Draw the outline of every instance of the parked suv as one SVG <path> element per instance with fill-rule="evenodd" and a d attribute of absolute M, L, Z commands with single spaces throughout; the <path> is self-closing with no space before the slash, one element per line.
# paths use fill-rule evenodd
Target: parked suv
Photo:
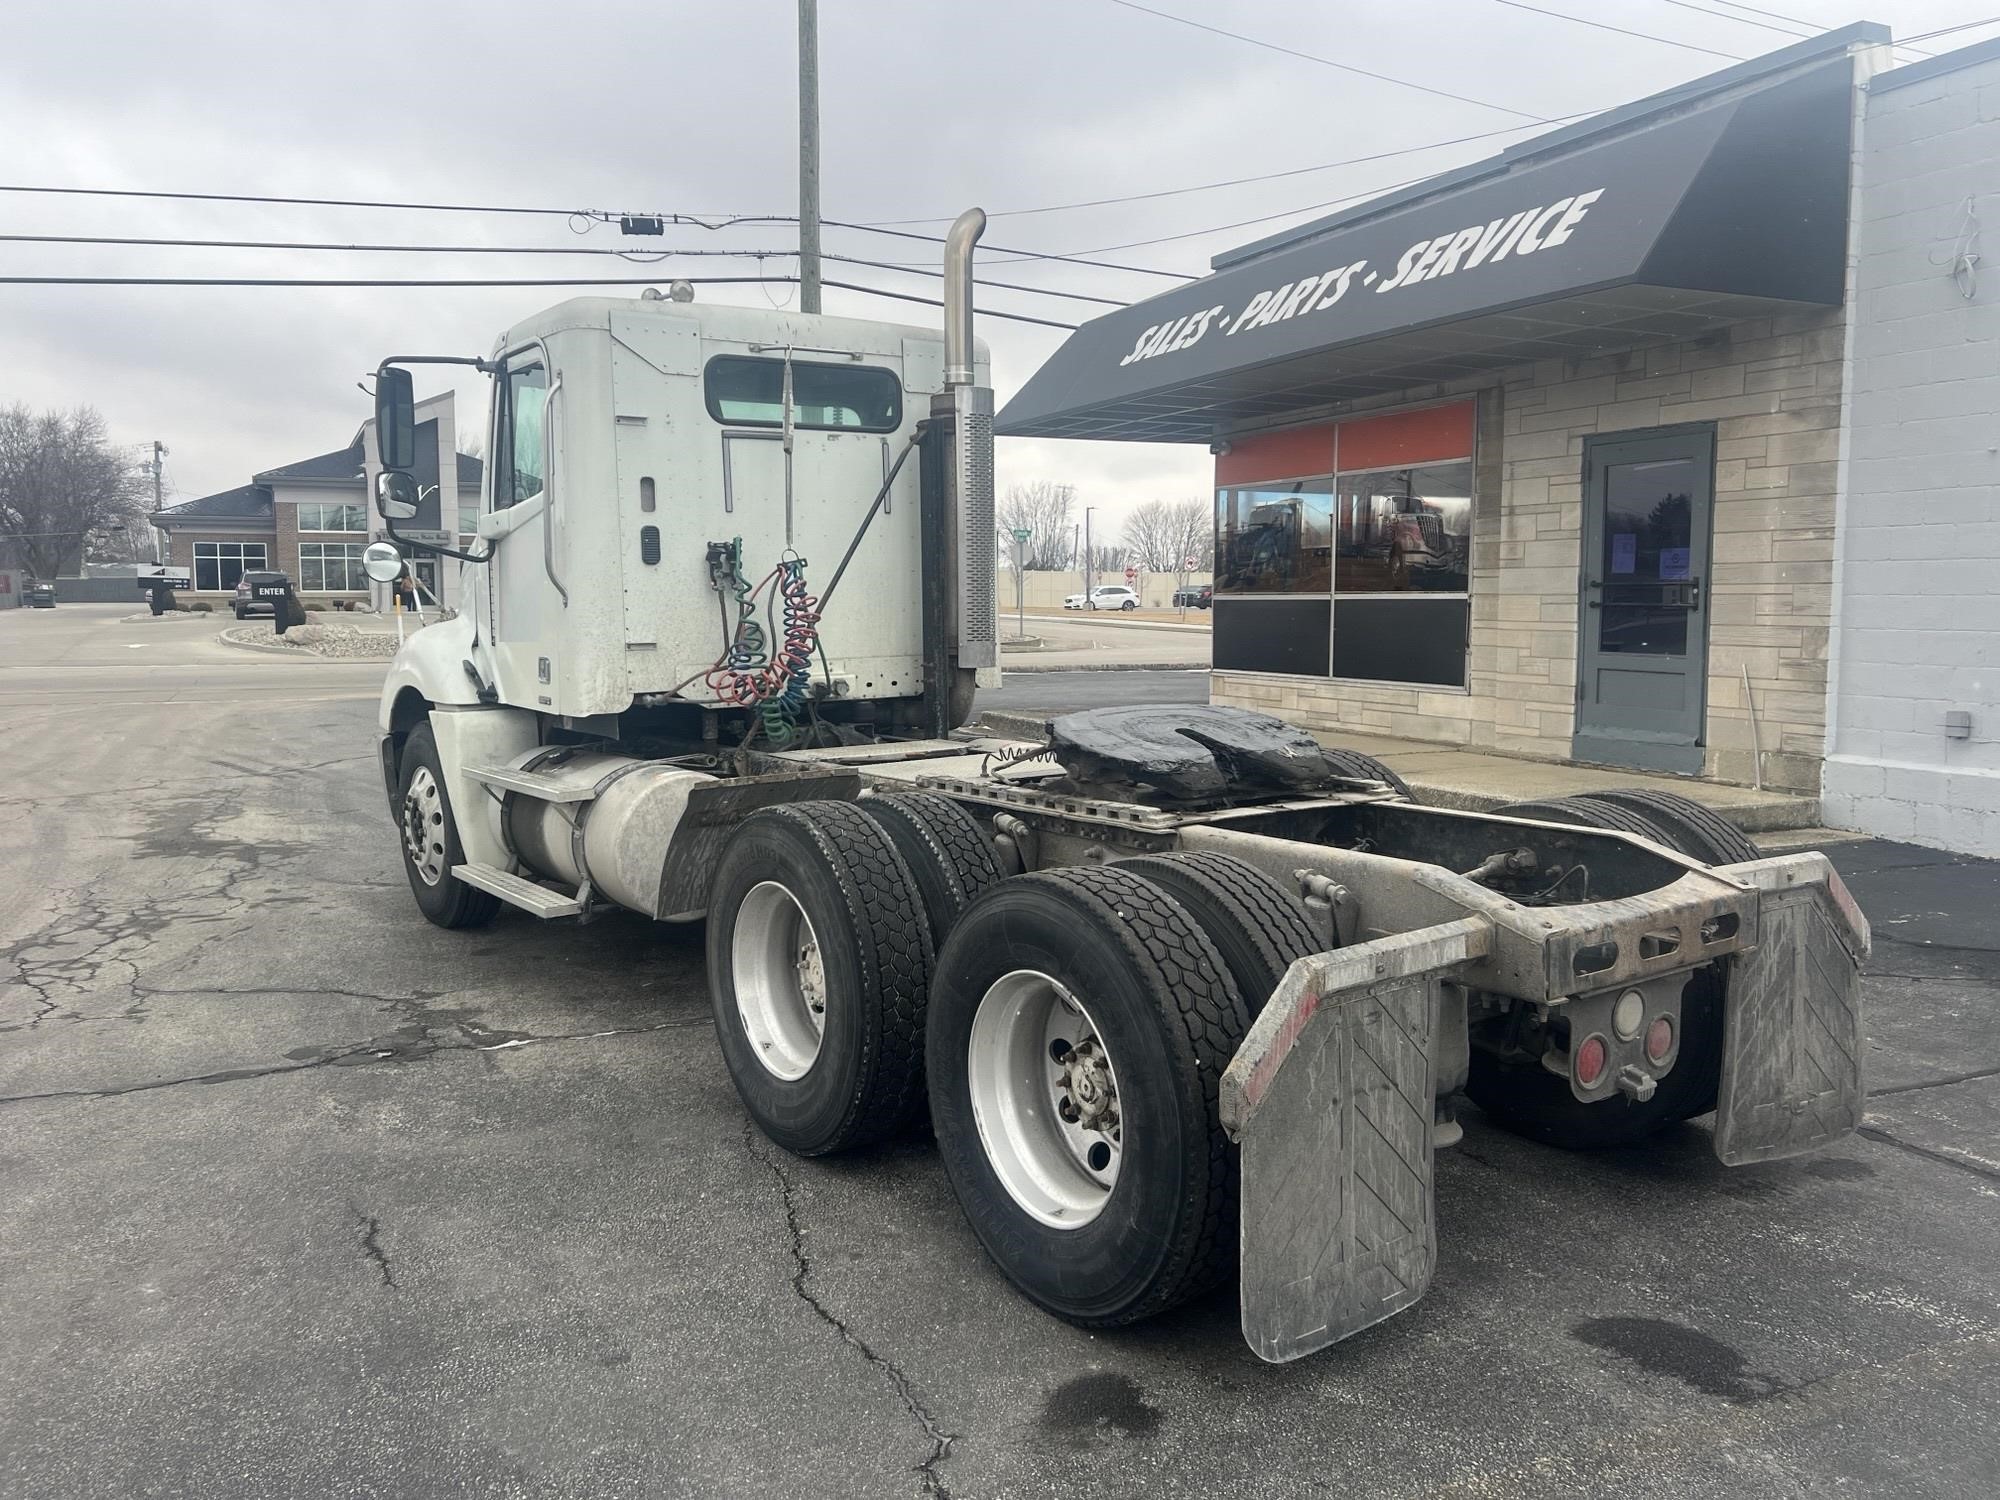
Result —
<path fill-rule="evenodd" d="M 1084 594 L 1075 594 L 1065 598 L 1063 608 L 1071 610 L 1082 610 L 1086 607 L 1099 610 L 1136 610 L 1140 603 L 1134 589 L 1121 585 L 1098 586 L 1093 590 L 1087 602 Z"/>
<path fill-rule="evenodd" d="M 1212 607 L 1213 595 L 1213 585 L 1189 586 L 1176 590 L 1171 605 L 1176 608 L 1187 607 L 1206 609 Z"/>
<path fill-rule="evenodd" d="M 57 601 L 57 588 L 52 582 L 40 581 L 31 583 L 25 589 L 26 602 L 30 608 L 54 608 Z"/>
<path fill-rule="evenodd" d="M 232 607 L 236 619 L 241 620 L 252 614 L 268 614 L 276 618 L 278 605 L 292 589 L 288 575 L 280 571 L 244 571 L 235 589 Z"/>

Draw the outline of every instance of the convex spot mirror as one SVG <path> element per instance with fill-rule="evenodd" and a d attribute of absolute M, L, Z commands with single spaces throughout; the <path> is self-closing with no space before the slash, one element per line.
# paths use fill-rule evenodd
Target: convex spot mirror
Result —
<path fill-rule="evenodd" d="M 379 541 L 369 544 L 364 550 L 362 560 L 365 573 L 372 580 L 379 583 L 389 583 L 395 581 L 402 571 L 403 563 L 402 555 L 394 545 L 387 542 Z"/>
<path fill-rule="evenodd" d="M 418 512 L 419 493 L 415 477 L 409 473 L 395 470 L 385 470 L 379 474 L 377 482 L 377 509 L 384 518 L 391 521 L 415 519 Z"/>
<path fill-rule="evenodd" d="M 414 467 L 416 455 L 414 404 L 412 375 L 408 370 L 395 367 L 384 367 L 378 371 L 375 393 L 377 442 L 383 468 L 389 470 L 408 470 Z"/>

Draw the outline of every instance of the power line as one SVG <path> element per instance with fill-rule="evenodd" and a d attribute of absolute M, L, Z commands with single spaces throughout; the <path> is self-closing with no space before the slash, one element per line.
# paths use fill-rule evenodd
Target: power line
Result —
<path fill-rule="evenodd" d="M 332 207 L 460 213 L 537 215 L 589 219 L 595 222 L 609 222 L 624 216 L 619 213 L 601 210 L 511 205 L 486 205 L 239 194 L 21 185 L 0 185 L 0 192 L 106 197 L 141 197 L 185 201 L 253 203 L 275 205 Z M 696 215 L 645 215 L 665 218 L 672 222 L 696 222 Z"/>
<path fill-rule="evenodd" d="M 1586 118 L 1599 111 L 1585 111 L 1533 124 L 1525 124 L 1439 140 L 1373 154 L 1307 166 L 1170 189 L 1027 208 L 988 211 L 988 218 L 1018 217 L 1140 202 L 1290 178 L 1483 140 L 1531 129 L 1541 124 L 1558 125 Z M 938 216 L 926 218 L 868 222 L 873 228 L 933 223 L 949 223 L 954 216 Z"/>
<path fill-rule="evenodd" d="M 0 243 L 67 244 L 107 246 L 415 254 L 585 255 L 612 256 L 638 264 L 683 257 L 766 259 L 795 257 L 797 250 L 664 249 L 653 252 L 589 246 L 513 246 L 394 244 L 28 234 L 0 234 Z M 1118 299 L 975 277 L 978 285 L 1114 306 L 1129 305 Z M 822 258 L 864 266 L 899 270 L 942 278 L 941 268 L 878 261 L 829 253 Z"/>
<path fill-rule="evenodd" d="M 1811 30 L 1803 32 L 1791 28 L 1715 10 L 1695 3 L 1691 0 L 1660 0 L 1661 3 L 1670 5 L 1702 15 L 1760 29 L 1796 39 L 1815 34 Z M 1811 25 L 1802 22 L 1796 24 Z"/>
<path fill-rule="evenodd" d="M 1748 61 L 1743 55 L 1718 50 L 1560 12 L 1546 9 L 1517 0 L 1494 0 L 1499 4 L 1597 29 L 1655 42 L 1734 61 Z"/>
<path fill-rule="evenodd" d="M 84 276 L 0 276 L 0 285 L 174 287 L 253 288 L 495 288 L 540 287 L 653 286 L 659 278 L 431 279 L 196 278 Z M 825 281 L 824 285 L 890 299 L 942 307 L 942 301 L 855 283 Z M 795 276 L 682 278 L 691 285 L 798 284 Z M 1028 315 L 989 309 L 975 309 L 976 315 L 1071 331 L 1077 326 Z"/>
<path fill-rule="evenodd" d="M 1982 20 L 1961 23 L 1956 25 L 1918 34 L 1907 41 L 1911 42 L 1928 40 L 1966 30 L 2000 23 L 2000 15 Z M 1900 43 L 1896 45 L 1907 45 L 1907 43 Z"/>
<path fill-rule="evenodd" d="M 396 243 L 247 240 L 35 234 L 0 234 L 0 242 L 162 247 L 352 252 L 534 255 L 547 254 L 613 256 L 636 262 L 681 257 L 729 257 L 760 258 L 795 254 L 788 250 L 661 249 L 657 250 L 625 249 L 600 246 L 543 246 L 441 245 Z"/>
<path fill-rule="evenodd" d="M 453 212 L 528 213 L 586 219 L 593 224 L 611 222 L 622 216 L 599 210 L 575 210 L 518 206 L 481 207 L 476 205 L 286 197 L 243 194 L 194 193 L 158 190 L 87 188 L 0 183 L 0 193 L 40 194 L 269 204 L 402 209 Z M 644 215 L 668 223 L 717 231 L 745 224 L 797 224 L 795 215 L 696 215 L 680 213 Z M 986 249 L 1041 260 L 1060 260 L 1100 268 L 1186 280 L 1195 279 L 1183 273 L 989 245 Z M 825 225 L 943 244 L 944 236 L 920 234 L 847 221 L 822 220 Z"/>
<path fill-rule="evenodd" d="M 1509 114 L 1538 123 L 1549 123 L 1542 117 L 1520 110 L 1337 61 L 1163 11 L 1157 10 L 1132 0 L 1108 0 L 1111 4 L 1278 53 L 1361 76 L 1415 90 L 1423 93 Z"/>
<path fill-rule="evenodd" d="M 1805 28 L 1804 32 L 1784 32 L 1778 27 L 1764 28 L 1785 34 L 1805 38 L 1823 34 L 1828 28 L 1820 23 L 1809 19 L 1741 3 L 1736 0 L 1717 0 L 1718 4 L 1725 5 L 1732 11 L 1742 11 Z M 1717 10 L 1711 10 L 1687 0 L 1664 0 L 1664 3 L 1672 4 L 1727 20 L 1734 20 L 1750 25 L 1764 24 Z M 1934 55 L 1900 42 L 1891 42 L 1894 49 L 1911 51 L 1924 58 Z"/>
<path fill-rule="evenodd" d="M 1082 255 L 1041 251 L 996 245 L 987 245 L 982 242 L 982 248 L 999 254 L 1020 256 L 1025 259 L 1061 262 L 1151 275 L 1186 281 L 1198 279 L 1194 274 L 1087 259 Z M 945 237 L 863 223 L 828 219 L 821 222 L 829 226 L 860 230 L 881 235 L 938 244 L 945 244 Z"/>
<path fill-rule="evenodd" d="M 881 288 L 830 280 L 825 280 L 823 285 L 939 308 L 947 305 L 941 300 L 885 290 Z M 1077 325 L 1072 325 L 1028 315 L 986 311 L 975 308 L 976 315 L 997 317 L 1067 331 L 1075 331 Z"/>
<path fill-rule="evenodd" d="M 1039 287 L 978 277 L 973 277 L 975 285 L 1011 290 L 1117 307 L 1130 306 L 1128 302 L 1118 299 Z M 889 269 L 941 279 L 945 273 L 934 267 L 875 260 L 823 252 L 822 258 L 829 261 L 872 268 Z"/>

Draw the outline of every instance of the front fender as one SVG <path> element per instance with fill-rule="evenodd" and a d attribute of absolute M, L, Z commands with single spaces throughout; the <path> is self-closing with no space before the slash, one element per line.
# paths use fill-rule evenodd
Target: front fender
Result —
<path fill-rule="evenodd" d="M 478 702 L 476 687 L 463 666 L 473 652 L 474 622 L 464 615 L 419 629 L 403 643 L 387 670 L 378 707 L 378 726 L 385 735 L 403 730 L 408 726 L 397 721 L 396 704 L 405 693 L 413 693 L 427 704 L 472 705 Z"/>

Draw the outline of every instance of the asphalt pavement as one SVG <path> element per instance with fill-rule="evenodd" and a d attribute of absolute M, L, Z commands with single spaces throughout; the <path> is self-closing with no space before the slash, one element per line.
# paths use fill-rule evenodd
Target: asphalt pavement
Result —
<path fill-rule="evenodd" d="M 1831 849 L 1876 928 L 1868 995 L 1870 1113 L 1862 1133 L 1807 1159 L 1728 1171 L 1697 1122 L 1640 1151 L 1566 1156 L 1494 1131 L 1469 1110 L 1465 1145 L 1439 1161 L 1440 1266 L 1429 1297 L 1408 1313 L 1298 1364 L 1264 1367 L 1241 1342 L 1227 1291 L 1135 1331 L 1092 1335 L 1045 1317 L 1009 1290 L 969 1235 L 926 1140 L 827 1161 L 790 1159 L 749 1128 L 713 1047 L 698 933 L 617 916 L 585 928 L 509 914 L 481 933 L 433 930 L 410 903 L 374 762 L 373 667 L 232 653 L 202 623 L 125 624 L 114 607 L 0 613 L 0 727 L 7 769 L 0 860 L 0 1496 L 53 1500 L 106 1496 L 960 1496 L 1931 1496 L 1986 1500 L 2000 1471 L 2000 866 L 1870 841 Z M 1096 673 L 1088 690 L 1114 692 L 1135 673 Z"/>

